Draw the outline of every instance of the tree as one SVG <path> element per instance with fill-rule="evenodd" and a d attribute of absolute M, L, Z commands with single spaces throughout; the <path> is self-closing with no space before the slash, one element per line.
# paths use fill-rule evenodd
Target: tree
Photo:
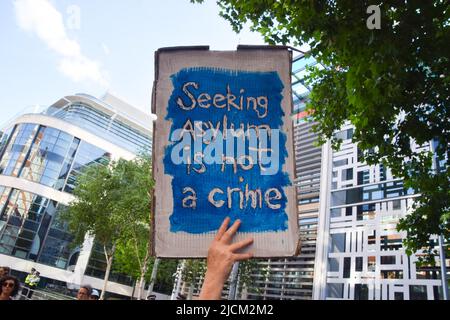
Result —
<path fill-rule="evenodd" d="M 69 229 L 74 235 L 74 245 L 81 245 L 86 235 L 95 237 L 95 241 L 103 246 L 106 262 L 106 269 L 103 288 L 100 299 L 103 299 L 105 294 L 114 256 L 118 246 L 127 243 L 128 239 L 135 240 L 142 233 L 148 231 L 147 238 L 150 239 L 148 230 L 150 211 L 149 207 L 152 184 L 149 167 L 150 160 L 140 157 L 132 161 L 122 160 L 114 161 L 107 165 L 94 165 L 89 167 L 79 176 L 73 193 L 76 198 L 62 214 L 62 219 L 67 221 Z M 149 256 L 147 249 L 142 262 L 142 274 L 146 273 Z M 135 254 L 141 259 L 141 252 Z M 151 246 L 148 239 L 147 248 Z"/>
<path fill-rule="evenodd" d="M 198 284 L 201 276 L 203 279 L 206 271 L 206 259 L 187 259 L 184 266 L 184 269 L 182 273 L 182 279 L 185 283 L 189 285 L 189 289 L 188 293 L 187 300 L 192 300 L 193 293 L 195 285 Z"/>
<path fill-rule="evenodd" d="M 144 283 L 150 279 L 151 272 L 154 260 L 152 258 L 148 249 L 149 235 L 149 227 L 144 225 L 139 226 L 135 226 L 133 232 L 130 232 L 129 237 L 119 240 L 117 244 L 114 259 L 113 269 L 118 272 L 129 275 L 138 282 L 138 300 L 141 300 L 144 287 Z"/>
<path fill-rule="evenodd" d="M 237 285 L 237 294 L 240 294 L 242 299 L 246 299 L 248 293 L 248 289 L 251 288 L 252 282 L 255 280 L 252 277 L 252 275 L 258 272 L 259 268 L 258 261 L 254 259 L 242 261 L 239 262 L 238 276 Z M 256 292 L 259 289 L 255 288 Z"/>
<path fill-rule="evenodd" d="M 424 249 L 428 261 L 433 262 L 433 244 L 429 236 L 440 234 L 450 241 L 450 196 L 449 185 L 450 169 L 448 163 L 449 156 L 450 116 L 449 100 L 450 82 L 450 6 L 448 1 L 440 0 L 376 1 L 317 0 L 281 1 L 272 0 L 260 1 L 217 0 L 221 10 L 220 15 L 230 22 L 235 31 L 239 32 L 245 23 L 250 22 L 252 30 L 260 32 L 269 44 L 309 44 L 311 49 L 308 55 L 315 57 L 323 68 L 310 69 L 309 83 L 312 87 L 308 107 L 311 112 L 311 119 L 317 122 L 315 129 L 320 135 L 320 143 L 330 139 L 334 148 L 339 148 L 340 140 L 333 135 L 348 121 L 354 126 L 353 142 L 357 142 L 363 158 L 368 164 L 382 163 L 390 168 L 395 176 L 403 179 L 405 188 L 412 188 L 419 194 L 411 213 L 400 221 L 397 228 L 408 232 L 404 243 L 408 254 Z M 441 164 L 437 169 L 432 169 L 432 152 L 414 149 L 411 142 L 421 146 L 431 141 L 435 142 L 436 163 Z M 200 3 L 204 0 L 192 0 Z"/>
<path fill-rule="evenodd" d="M 174 280 L 174 274 L 176 273 L 178 264 L 179 264 L 179 260 L 175 259 L 162 259 L 158 267 L 158 271 L 155 283 L 155 287 L 154 291 L 166 294 L 170 294 L 173 288 Z"/>
<path fill-rule="evenodd" d="M 124 267 L 124 271 L 132 272 L 134 268 L 138 273 L 139 284 L 138 287 L 138 299 L 141 299 L 146 276 L 149 271 L 152 250 L 151 219 L 151 202 L 153 183 L 151 176 L 151 161 L 149 156 L 142 155 L 131 161 L 122 161 L 117 168 L 127 174 L 127 179 L 123 180 L 124 184 L 120 187 L 122 190 L 117 200 L 117 210 L 128 215 L 128 227 L 124 229 L 123 236 L 117 241 L 117 245 L 121 248 L 116 258 L 119 258 L 118 264 Z M 121 259 L 121 257 L 128 260 Z"/>

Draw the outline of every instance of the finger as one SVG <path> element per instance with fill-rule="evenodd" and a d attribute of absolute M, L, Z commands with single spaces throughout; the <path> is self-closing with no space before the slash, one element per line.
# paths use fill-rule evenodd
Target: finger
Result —
<path fill-rule="evenodd" d="M 230 250 L 233 252 L 241 249 L 244 248 L 249 245 L 253 243 L 254 239 L 252 238 L 248 238 L 246 239 L 241 241 L 233 244 L 230 246 Z"/>
<path fill-rule="evenodd" d="M 234 222 L 234 223 L 223 235 L 221 239 L 222 240 L 226 242 L 224 243 L 230 243 L 232 238 L 235 234 L 240 225 L 241 221 L 239 219 Z"/>
<path fill-rule="evenodd" d="M 234 254 L 233 256 L 233 260 L 236 261 L 241 261 L 251 259 L 253 257 L 253 253 L 243 253 L 241 254 Z"/>
<path fill-rule="evenodd" d="M 229 217 L 226 217 L 219 229 L 215 237 L 215 240 L 220 240 L 226 231 L 229 223 L 230 219 Z"/>

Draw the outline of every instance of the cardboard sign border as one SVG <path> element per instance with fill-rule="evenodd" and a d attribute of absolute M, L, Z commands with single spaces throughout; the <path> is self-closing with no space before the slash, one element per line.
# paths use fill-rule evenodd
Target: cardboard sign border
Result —
<path fill-rule="evenodd" d="M 170 259 L 197 258 L 205 258 L 205 256 L 187 256 L 169 256 L 161 255 L 157 256 L 156 251 L 156 227 L 155 220 L 156 196 L 155 157 L 154 147 L 155 145 L 155 139 L 157 135 L 157 129 L 156 120 L 153 128 L 152 145 L 153 143 L 152 162 L 152 166 L 151 175 L 155 182 L 155 186 L 152 190 L 151 215 L 151 225 L 152 229 L 151 236 L 151 256 Z M 206 45 L 204 46 L 180 46 L 159 48 L 154 54 L 155 67 L 154 68 L 154 78 L 151 96 L 151 109 L 153 114 L 157 115 L 156 104 L 156 100 L 159 75 L 159 58 L 161 53 L 175 51 L 209 51 L 210 47 Z M 290 46 L 277 46 L 255 45 L 237 45 L 237 51 L 252 50 L 284 50 L 288 51 L 290 57 L 289 66 L 289 70 L 292 70 L 292 52 Z M 294 165 L 292 174 L 293 178 L 292 184 L 293 192 L 295 196 L 295 203 L 294 205 L 298 218 L 297 189 L 294 182 L 297 177 L 295 169 L 295 157 L 294 134 L 294 127 L 291 122 L 291 137 L 292 141 L 291 148 L 291 154 Z M 297 243 L 296 248 L 292 255 L 288 255 L 254 256 L 257 258 L 284 258 L 293 256 L 297 256 L 300 254 L 301 242 L 299 235 L 298 222 L 295 229 L 297 237 Z M 288 90 L 290 94 L 289 96 L 291 109 L 289 115 L 285 115 L 285 118 L 289 118 L 293 111 L 292 84 L 290 75 L 289 78 L 289 86 Z M 284 96 L 283 100 L 287 98 Z"/>

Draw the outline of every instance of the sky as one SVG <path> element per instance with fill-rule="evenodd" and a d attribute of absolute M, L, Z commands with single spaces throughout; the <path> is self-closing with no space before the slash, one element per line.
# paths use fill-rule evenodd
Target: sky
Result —
<path fill-rule="evenodd" d="M 234 50 L 238 44 L 264 44 L 262 37 L 257 33 L 250 32 L 248 27 L 239 34 L 234 33 L 229 23 L 219 16 L 219 9 L 214 0 L 207 0 L 202 4 L 193 4 L 187 0 L 0 0 L 0 128 L 17 115 L 32 109 L 51 105 L 63 96 L 78 93 L 85 93 L 100 97 L 108 91 L 145 112 L 150 113 L 150 101 L 154 70 L 154 53 L 159 47 L 176 46 L 209 45 L 212 50 Z"/>

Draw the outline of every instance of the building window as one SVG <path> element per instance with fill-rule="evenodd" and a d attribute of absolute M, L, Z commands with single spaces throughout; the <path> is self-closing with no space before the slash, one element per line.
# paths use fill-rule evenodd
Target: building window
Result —
<path fill-rule="evenodd" d="M 62 109 L 53 109 L 48 111 L 48 113 L 55 117 L 71 122 L 75 122 L 81 127 L 104 139 L 120 146 L 134 153 L 151 150 L 151 137 L 145 135 L 135 129 L 107 114 L 95 109 L 88 105 L 79 102 L 68 105 Z"/>
<path fill-rule="evenodd" d="M 368 259 L 368 272 L 375 272 L 376 264 L 376 257 L 374 256 L 369 256 Z"/>
<path fill-rule="evenodd" d="M 86 275 L 102 279 L 104 278 L 106 270 L 106 260 L 103 248 L 96 240 L 94 243 L 85 273 Z M 111 281 L 131 286 L 133 283 L 132 277 L 119 273 L 112 270 L 110 276 L 110 281 Z M 114 261 L 113 266 L 114 268 Z"/>
<path fill-rule="evenodd" d="M 410 296 L 410 300 L 427 300 L 427 287 L 423 285 L 411 285 L 409 286 Z"/>
<path fill-rule="evenodd" d="M 382 280 L 383 279 L 403 279 L 403 271 L 401 270 L 383 270 L 380 272 Z"/>
<path fill-rule="evenodd" d="M 354 299 L 357 300 L 368 300 L 368 292 L 369 292 L 367 284 L 355 284 L 355 288 L 354 289 L 355 295 Z"/>
<path fill-rule="evenodd" d="M 333 208 L 335 209 L 331 209 L 331 218 L 336 218 L 341 216 L 341 208 Z"/>
<path fill-rule="evenodd" d="M 344 284 L 342 283 L 328 283 L 327 286 L 327 297 L 330 298 L 343 298 L 344 290 Z"/>
<path fill-rule="evenodd" d="M 371 230 L 370 232 L 369 230 L 368 239 L 368 245 L 372 245 L 376 244 L 376 230 Z"/>
<path fill-rule="evenodd" d="M 367 204 L 365 205 L 361 205 L 357 206 L 357 220 L 363 220 L 374 219 L 376 215 L 375 208 L 375 204 Z"/>
<path fill-rule="evenodd" d="M 9 144 L 4 148 L 4 152 L 1 159 L 0 164 L 0 174 L 13 176 L 17 177 L 23 164 L 24 155 L 28 153 L 30 147 L 35 137 L 37 131 L 38 125 L 34 124 L 19 124 L 10 140 Z"/>
<path fill-rule="evenodd" d="M 395 292 L 394 295 L 394 300 L 404 300 L 404 296 L 403 292 Z"/>
<path fill-rule="evenodd" d="M 346 237 L 346 233 L 334 233 L 336 234 L 331 234 L 331 252 L 336 253 L 340 253 L 345 252 L 346 248 L 345 247 Z"/>
<path fill-rule="evenodd" d="M 358 185 L 362 185 L 370 183 L 370 172 L 369 170 L 365 170 L 363 171 L 359 171 L 357 174 L 357 183 Z"/>
<path fill-rule="evenodd" d="M 71 169 L 67 175 L 68 176 L 66 186 L 65 184 L 64 191 L 67 192 L 72 193 L 75 186 L 76 181 L 77 177 L 81 174 L 84 169 L 89 166 L 101 165 L 105 165 L 109 163 L 112 154 L 106 152 L 103 150 L 83 141 L 82 141 L 79 146 Z"/>
<path fill-rule="evenodd" d="M 352 128 L 349 129 L 340 131 L 334 134 L 335 139 L 345 140 L 350 139 L 353 137 L 354 129 Z"/>
<path fill-rule="evenodd" d="M 329 258 L 328 261 L 328 271 L 333 272 L 339 272 L 339 260 L 336 258 Z"/>
<path fill-rule="evenodd" d="M 385 250 L 398 250 L 402 248 L 402 239 L 400 234 L 391 234 L 393 235 L 382 236 L 380 239 L 380 248 L 382 251 Z"/>
<path fill-rule="evenodd" d="M 40 126 L 38 133 L 25 162 L 24 167 L 20 175 L 23 178 L 49 186 L 54 188 L 68 151 L 73 139 L 73 137 L 59 130 L 43 126 Z"/>
<path fill-rule="evenodd" d="M 358 272 L 362 272 L 363 270 L 363 257 L 356 257 L 355 260 L 355 271 Z"/>
<path fill-rule="evenodd" d="M 352 216 L 353 212 L 353 207 L 347 207 L 345 208 L 346 212 L 346 216 Z"/>
<path fill-rule="evenodd" d="M 383 265 L 391 265 L 396 263 L 396 256 L 381 256 L 381 261 L 379 262 Z"/>
<path fill-rule="evenodd" d="M 350 257 L 346 257 L 344 258 L 343 273 L 343 278 L 350 278 L 351 259 Z"/>
<path fill-rule="evenodd" d="M 397 181 L 395 182 L 378 184 L 353 188 L 346 190 L 333 191 L 331 199 L 331 206 L 337 206 L 356 203 L 366 201 L 370 201 L 403 196 L 407 195 L 413 192 L 413 190 L 405 189 L 401 181 Z M 342 180 L 347 173 L 343 172 Z"/>
<path fill-rule="evenodd" d="M 342 172 L 342 181 L 352 180 L 353 178 L 353 168 L 349 168 L 347 169 L 343 169 Z"/>
<path fill-rule="evenodd" d="M 348 163 L 348 159 L 341 159 L 343 160 L 339 160 L 333 161 L 333 168 L 339 167 L 345 165 L 349 164 Z"/>
<path fill-rule="evenodd" d="M 401 200 L 395 200 L 393 201 L 392 202 L 393 206 L 393 210 L 400 210 L 401 208 Z"/>
<path fill-rule="evenodd" d="M 0 229 L 0 252 L 6 254 L 29 260 L 36 261 L 66 270 L 68 257 L 71 252 L 70 245 L 73 239 L 66 229 L 60 229 L 54 228 L 55 219 L 58 214 L 59 210 L 64 208 L 56 202 L 38 195 L 16 189 L 12 189 L 8 195 L 3 194 L 0 199 L 0 208 L 4 208 L 1 212 L 1 221 L 4 227 Z"/>

